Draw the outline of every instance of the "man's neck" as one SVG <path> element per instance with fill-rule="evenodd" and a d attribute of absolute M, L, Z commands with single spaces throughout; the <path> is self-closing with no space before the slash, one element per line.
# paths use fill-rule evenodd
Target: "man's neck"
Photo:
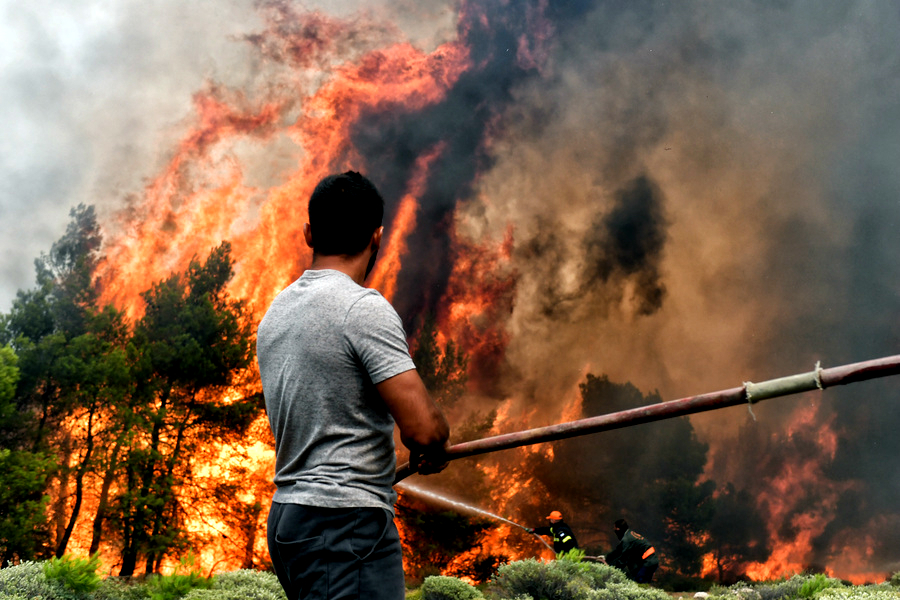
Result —
<path fill-rule="evenodd" d="M 364 285 L 368 260 L 368 253 L 364 252 L 359 255 L 350 256 L 346 255 L 314 255 L 310 269 L 315 270 L 329 269 L 339 271 L 349 276 L 359 285 Z"/>

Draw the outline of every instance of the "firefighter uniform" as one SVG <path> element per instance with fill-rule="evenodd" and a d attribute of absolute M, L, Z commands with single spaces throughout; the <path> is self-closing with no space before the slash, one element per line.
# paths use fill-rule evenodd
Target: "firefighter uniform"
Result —
<path fill-rule="evenodd" d="M 565 552 L 578 548 L 578 544 L 574 534 L 571 529 L 562 519 L 561 514 L 557 511 L 553 511 L 550 516 L 546 517 L 550 520 L 550 525 L 527 530 L 530 532 L 539 535 L 548 535 L 552 537 L 554 546 L 554 551 L 558 553 Z"/>
<path fill-rule="evenodd" d="M 607 564 L 621 569 L 631 579 L 639 583 L 649 583 L 659 564 L 659 560 L 654 547 L 638 533 L 628 528 L 621 538 L 619 544 L 606 557 Z"/>

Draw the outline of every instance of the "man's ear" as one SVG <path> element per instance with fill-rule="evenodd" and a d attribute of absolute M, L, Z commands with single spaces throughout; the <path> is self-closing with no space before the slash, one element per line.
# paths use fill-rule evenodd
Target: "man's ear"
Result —
<path fill-rule="evenodd" d="M 309 223 L 305 223 L 303 227 L 303 232 L 306 243 L 310 248 L 314 248 L 312 239 L 311 228 Z"/>
<path fill-rule="evenodd" d="M 371 239 L 370 244 L 373 250 L 377 250 L 380 248 L 384 231 L 384 227 L 380 226 L 373 234 Z"/>

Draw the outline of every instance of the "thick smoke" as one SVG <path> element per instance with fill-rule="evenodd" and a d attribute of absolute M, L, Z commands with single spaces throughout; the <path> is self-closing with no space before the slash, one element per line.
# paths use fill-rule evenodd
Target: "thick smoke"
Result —
<path fill-rule="evenodd" d="M 515 232 L 514 266 L 520 274 L 510 318 L 507 387 L 513 397 L 542 406 L 543 423 L 558 420 L 574 386 L 588 370 L 675 398 L 812 369 L 818 359 L 826 366 L 896 353 L 898 337 L 897 236 L 890 234 L 898 217 L 898 177 L 888 166 L 900 156 L 896 11 L 887 4 L 828 3 L 812 8 L 798 3 L 703 5 L 597 2 L 589 8 L 565 4 L 553 8 L 553 46 L 542 69 L 516 82 L 476 181 L 460 180 L 454 191 L 474 185 L 474 197 L 458 209 L 461 230 L 499 239 L 511 222 Z M 799 522 L 814 520 L 812 553 L 792 559 L 844 569 L 895 570 L 899 556 L 891 552 L 863 565 L 850 555 L 848 528 L 863 530 L 880 549 L 897 536 L 898 477 L 882 461 L 896 452 L 895 383 L 888 381 L 771 403 L 748 410 L 731 409 L 694 418 L 695 427 L 711 445 L 708 476 L 722 485 L 732 481 L 767 507 L 773 537 L 792 540 Z M 802 463 L 817 467 L 792 494 L 772 495 Z M 631 245 L 616 244 L 609 225 L 618 221 L 635 226 Z M 651 181 L 656 192 L 621 200 L 634 181 Z M 441 288 L 443 278 L 426 276 L 438 260 L 421 269 L 416 280 Z M 742 425 L 766 444 L 742 445 Z M 586 273 L 607 284 L 584 294 Z M 810 401 L 822 405 L 808 423 L 801 412 Z M 653 210 L 642 210 L 641 198 L 654 197 Z M 579 9 L 577 20 L 563 14 L 568 7 Z M 836 523 L 860 507 L 864 513 Z M 790 496 L 790 506 L 774 506 Z"/>
<path fill-rule="evenodd" d="M 492 203 L 477 217 L 498 224 L 513 220 L 519 240 L 522 278 L 509 327 L 514 333 L 507 359 L 541 383 L 537 397 L 549 404 L 589 370 L 674 398 L 807 370 L 819 359 L 827 366 L 896 353 L 898 337 L 898 236 L 890 234 L 898 218 L 898 177 L 886 165 L 899 157 L 896 33 L 898 13 L 886 4 L 825 3 L 815 10 L 798 3 L 730 3 L 718 6 L 598 3 L 582 20 L 561 29 L 547 79 L 520 88 L 512 114 L 525 115 L 497 147 L 501 158 L 480 185 Z M 813 420 L 796 430 L 798 400 L 786 400 L 754 408 L 757 421 L 745 410 L 731 409 L 694 418 L 694 424 L 712 445 L 709 476 L 721 484 L 736 480 L 755 497 L 763 497 L 799 463 L 820 466 L 788 514 L 770 513 L 777 537 L 790 540 L 801 514 L 813 515 L 830 524 L 815 532 L 814 553 L 796 560 L 848 569 L 851 561 L 838 565 L 852 530 L 870 535 L 878 549 L 897 537 L 898 478 L 884 460 L 896 454 L 896 382 L 885 381 L 803 398 L 821 405 Z M 548 304 L 547 282 L 575 281 L 589 255 L 572 246 L 585 236 L 585 226 L 613 214 L 615 191 L 643 173 L 661 189 L 669 225 L 654 278 L 666 292 L 659 307 L 650 312 L 630 304 L 559 318 L 565 295 Z M 740 422 L 771 442 L 748 446 L 732 435 Z M 866 566 L 873 570 L 895 570 L 900 556 L 888 551 Z M 837 437 L 833 451 L 823 440 L 826 429 Z M 827 499 L 836 508 L 818 511 L 813 507 Z"/>
<path fill-rule="evenodd" d="M 453 213 L 459 204 L 470 199 L 478 176 L 492 168 L 494 158 L 488 147 L 488 137 L 499 118 L 513 101 L 512 91 L 524 81 L 538 75 L 537 67 L 526 57 L 542 51 L 542 41 L 528 38 L 534 24 L 528 16 L 538 11 L 530 1 L 501 6 L 493 3 L 473 3 L 463 7 L 459 26 L 461 38 L 470 50 L 472 67 L 449 89 L 445 100 L 411 114 L 379 111 L 377 107 L 358 121 L 353 134 L 353 144 L 367 159 L 369 170 L 389 196 L 398 198 L 417 158 L 441 143 L 443 150 L 432 169 L 426 189 L 420 199 L 420 218 L 427 226 L 417 228 L 407 243 L 419 260 L 405 265 L 398 281 L 397 310 L 413 324 L 408 317 L 424 312 L 435 312 L 446 288 L 454 259 L 450 235 Z"/>
<path fill-rule="evenodd" d="M 645 177 L 638 177 L 614 195 L 614 203 L 609 210 L 589 232 L 585 243 L 586 271 L 586 285 L 607 284 L 620 278 L 633 278 L 635 285 L 633 294 L 638 315 L 649 315 L 661 308 L 665 292 L 659 268 L 666 239 L 665 223 L 659 190 Z"/>

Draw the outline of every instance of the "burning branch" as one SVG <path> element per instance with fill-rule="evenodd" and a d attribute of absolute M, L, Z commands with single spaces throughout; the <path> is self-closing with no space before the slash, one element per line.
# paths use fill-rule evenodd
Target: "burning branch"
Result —
<path fill-rule="evenodd" d="M 900 374 L 900 354 L 888 357 L 825 369 L 817 365 L 813 371 L 765 381 L 758 383 L 746 382 L 740 387 L 655 404 L 579 420 L 476 440 L 451 446 L 446 453 L 447 460 L 451 460 L 534 444 L 565 439 L 737 405 L 745 402 L 749 405 L 768 399 Z M 396 484 L 415 472 L 406 462 L 397 469 L 394 482 Z"/>

